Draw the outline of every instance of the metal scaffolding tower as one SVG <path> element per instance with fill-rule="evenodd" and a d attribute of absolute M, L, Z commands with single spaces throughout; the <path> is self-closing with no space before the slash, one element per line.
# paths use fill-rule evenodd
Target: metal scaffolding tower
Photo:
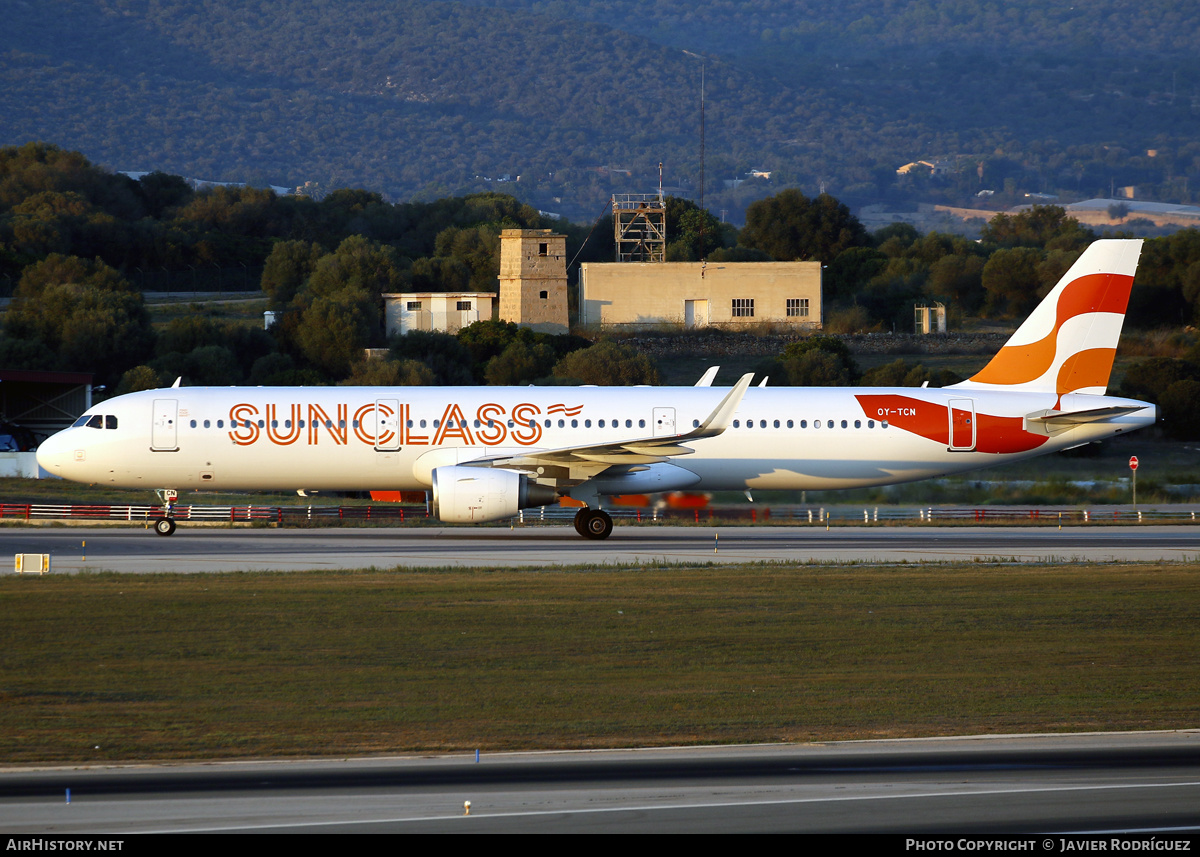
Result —
<path fill-rule="evenodd" d="M 616 257 L 616 262 L 664 262 L 666 243 L 665 220 L 665 201 L 661 191 L 651 194 L 631 194 L 613 195 L 612 199 Z"/>

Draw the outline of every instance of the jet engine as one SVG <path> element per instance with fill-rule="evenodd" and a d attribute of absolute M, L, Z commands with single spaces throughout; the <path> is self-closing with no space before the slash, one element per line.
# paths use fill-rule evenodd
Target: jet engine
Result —
<path fill-rule="evenodd" d="M 553 488 L 537 484 L 524 474 L 509 470 L 461 466 L 442 466 L 432 470 L 432 510 L 435 517 L 446 523 L 477 523 L 493 521 L 513 516 L 522 508 L 546 505 L 557 501 L 557 494 Z"/>

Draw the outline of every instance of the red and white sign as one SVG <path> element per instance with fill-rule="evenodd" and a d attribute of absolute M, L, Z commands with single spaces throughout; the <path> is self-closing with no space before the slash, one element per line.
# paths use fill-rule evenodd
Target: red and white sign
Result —
<path fill-rule="evenodd" d="M 1138 467 L 1139 463 L 1137 456 L 1131 456 L 1129 460 L 1129 466 L 1132 471 L 1136 471 Z"/>

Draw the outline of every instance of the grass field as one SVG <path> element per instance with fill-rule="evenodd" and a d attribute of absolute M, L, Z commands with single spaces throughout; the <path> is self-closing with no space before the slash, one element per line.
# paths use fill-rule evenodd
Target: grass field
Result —
<path fill-rule="evenodd" d="M 1196 727 L 1200 716 L 1200 568 L 1179 565 L 1025 566 L 1023 565 L 665 567 L 536 571 L 422 571 L 134 576 L 105 574 L 0 579 L 0 759 L 15 763 L 363 754 L 410 750 L 601 747 L 963 734 Z"/>

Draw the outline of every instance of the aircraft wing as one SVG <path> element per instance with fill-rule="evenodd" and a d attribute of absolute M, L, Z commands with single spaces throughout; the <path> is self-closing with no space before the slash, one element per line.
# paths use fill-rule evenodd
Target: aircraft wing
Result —
<path fill-rule="evenodd" d="M 657 437 L 629 438 L 608 443 L 540 450 L 482 458 L 464 462 L 461 466 L 501 468 L 533 472 L 553 478 L 560 483 L 584 481 L 615 465 L 643 465 L 664 461 L 671 457 L 690 454 L 695 451 L 686 444 L 692 441 L 719 435 L 727 428 L 753 378 L 753 372 L 743 376 L 704 421 L 697 427 L 686 433 Z"/>

